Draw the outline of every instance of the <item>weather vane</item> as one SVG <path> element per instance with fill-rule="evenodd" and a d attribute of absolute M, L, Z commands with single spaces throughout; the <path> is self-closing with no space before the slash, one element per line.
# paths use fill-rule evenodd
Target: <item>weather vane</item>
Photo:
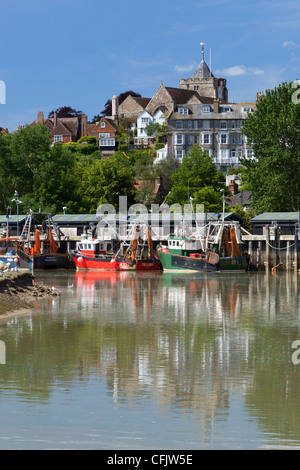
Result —
<path fill-rule="evenodd" d="M 200 44 L 202 47 L 202 58 L 204 61 L 204 47 L 205 43 L 203 42 L 200 43 Z"/>

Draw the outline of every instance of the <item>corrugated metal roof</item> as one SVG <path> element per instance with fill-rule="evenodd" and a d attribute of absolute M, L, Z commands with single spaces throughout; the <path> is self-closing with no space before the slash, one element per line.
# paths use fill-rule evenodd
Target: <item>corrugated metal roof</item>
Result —
<path fill-rule="evenodd" d="M 146 222 L 152 220 L 174 220 L 184 218 L 189 219 L 194 218 L 197 214 L 197 220 L 205 220 L 205 213 L 183 213 L 152 213 L 149 212 L 144 214 L 136 214 L 128 216 L 125 214 L 110 214 L 106 215 L 94 214 L 59 214 L 52 217 L 53 221 L 56 223 L 78 223 L 82 222 L 87 223 L 92 222 L 96 223 L 101 219 L 109 221 L 121 220 L 125 221 L 128 220 L 132 222 L 135 221 L 142 221 Z M 207 213 L 207 220 L 217 220 L 222 218 L 222 214 L 218 213 Z M 224 213 L 225 220 L 233 216 L 240 220 L 240 217 L 233 213 Z"/>
<path fill-rule="evenodd" d="M 89 223 L 94 222 L 94 223 L 99 221 L 99 216 L 96 214 L 59 214 L 52 217 L 53 222 L 58 223 L 79 223 L 77 222 Z"/>
<path fill-rule="evenodd" d="M 287 221 L 292 221 L 294 222 L 299 220 L 299 212 L 268 212 L 261 214 L 251 219 L 251 222 L 275 222 L 284 221 L 289 222 Z"/>
<path fill-rule="evenodd" d="M 25 215 L 18 215 L 20 216 L 14 215 L 10 215 L 8 221 L 9 225 L 11 223 L 17 223 L 19 220 L 19 223 L 25 220 L 27 216 Z M 7 219 L 6 215 L 0 215 L 0 224 L 5 223 L 7 223 Z"/>

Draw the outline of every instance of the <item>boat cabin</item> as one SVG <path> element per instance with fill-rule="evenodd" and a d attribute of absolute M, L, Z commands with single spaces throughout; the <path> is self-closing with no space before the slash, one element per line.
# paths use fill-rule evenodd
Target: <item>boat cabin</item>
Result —
<path fill-rule="evenodd" d="M 86 239 L 79 242 L 77 248 L 83 256 L 91 257 L 95 257 L 101 255 L 105 255 L 112 251 L 112 243 L 103 241 L 95 240 L 90 240 Z"/>
<path fill-rule="evenodd" d="M 174 254 L 186 256 L 192 253 L 199 253 L 203 252 L 203 248 L 202 241 L 199 239 L 187 238 L 171 236 L 168 241 L 168 248 L 171 253 Z"/>

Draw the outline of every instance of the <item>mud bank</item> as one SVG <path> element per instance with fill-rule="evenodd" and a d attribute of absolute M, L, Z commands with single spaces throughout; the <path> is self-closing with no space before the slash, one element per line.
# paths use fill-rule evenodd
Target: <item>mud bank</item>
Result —
<path fill-rule="evenodd" d="M 30 309 L 33 307 L 36 300 L 52 296 L 60 295 L 58 291 L 54 291 L 50 288 L 43 286 L 34 283 L 34 278 L 32 274 L 28 272 L 22 273 L 16 273 L 13 272 L 9 273 L 5 273 L 0 279 L 0 317 L 19 310 L 21 311 Z"/>

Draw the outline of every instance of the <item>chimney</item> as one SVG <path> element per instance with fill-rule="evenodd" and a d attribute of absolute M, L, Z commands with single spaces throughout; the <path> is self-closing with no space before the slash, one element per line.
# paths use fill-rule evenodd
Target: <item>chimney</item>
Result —
<path fill-rule="evenodd" d="M 219 113 L 219 101 L 218 99 L 214 99 L 213 108 L 213 112 L 215 113 Z"/>
<path fill-rule="evenodd" d="M 54 111 L 54 115 L 53 120 L 54 127 L 58 126 L 57 125 L 57 113 L 58 112 Z"/>
<path fill-rule="evenodd" d="M 113 120 L 117 120 L 118 115 L 118 111 L 119 103 L 118 96 L 116 95 L 114 95 L 112 99 L 112 118 Z"/>
<path fill-rule="evenodd" d="M 236 180 L 230 180 L 230 183 L 228 188 L 230 193 L 233 195 L 238 193 L 238 184 L 234 181 Z"/>
<path fill-rule="evenodd" d="M 81 137 L 86 136 L 87 134 L 87 116 L 84 114 L 82 114 L 81 117 Z"/>
<path fill-rule="evenodd" d="M 44 121 L 44 116 L 43 112 L 38 112 L 37 118 L 37 122 L 40 123 L 42 123 L 43 125 Z"/>

